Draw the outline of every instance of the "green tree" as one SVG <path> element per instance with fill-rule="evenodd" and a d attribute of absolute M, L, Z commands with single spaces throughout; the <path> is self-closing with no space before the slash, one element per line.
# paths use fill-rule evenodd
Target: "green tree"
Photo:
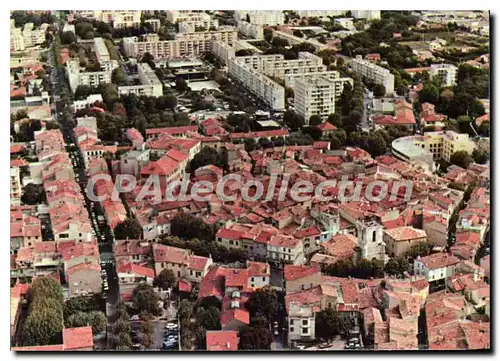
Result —
<path fill-rule="evenodd" d="M 93 91 L 92 87 L 85 85 L 80 85 L 76 88 L 74 96 L 75 100 L 81 100 L 86 99 L 89 95 L 93 93 Z"/>
<path fill-rule="evenodd" d="M 409 264 L 407 258 L 401 257 L 394 257 L 389 259 L 384 268 L 384 270 L 387 274 L 396 276 L 400 276 L 404 274 L 404 272 L 408 270 Z"/>
<path fill-rule="evenodd" d="M 250 313 L 251 317 L 264 317 L 270 322 L 278 320 L 281 309 L 277 294 L 275 290 L 268 286 L 265 286 L 252 293 L 248 301 L 246 306 Z"/>
<path fill-rule="evenodd" d="M 437 104 L 439 97 L 439 90 L 437 86 L 432 83 L 428 83 L 424 84 L 423 88 L 420 90 L 419 95 L 419 99 L 420 103 L 423 103 L 428 102 L 433 104 Z"/>
<path fill-rule="evenodd" d="M 207 308 L 198 307 L 196 315 L 196 319 L 201 323 L 199 324 L 206 330 L 221 330 L 220 317 L 220 311 L 216 306 L 211 306 Z"/>
<path fill-rule="evenodd" d="M 122 67 L 116 67 L 112 72 L 112 76 L 111 78 L 113 83 L 119 86 L 126 85 L 125 77 L 125 73 Z"/>
<path fill-rule="evenodd" d="M 472 157 L 465 151 L 458 151 L 454 153 L 453 153 L 450 158 L 450 163 L 458 166 L 462 168 L 467 169 L 470 163 L 474 162 L 473 161 Z"/>
<path fill-rule="evenodd" d="M 284 112 L 283 120 L 284 122 L 291 130 L 296 131 L 303 127 L 305 123 L 303 117 L 296 113 L 292 110 L 288 110 Z"/>
<path fill-rule="evenodd" d="M 490 135 L 490 122 L 488 121 L 483 121 L 478 128 L 478 132 L 481 136 L 485 137 L 489 137 Z"/>
<path fill-rule="evenodd" d="M 333 150 L 338 150 L 342 148 L 342 143 L 339 139 L 338 137 L 334 136 L 331 137 L 330 145 L 330 149 Z"/>
<path fill-rule="evenodd" d="M 367 151 L 373 156 L 378 156 L 386 153 L 387 149 L 387 145 L 385 139 L 378 133 L 374 133 L 367 138 Z"/>
<path fill-rule="evenodd" d="M 316 126 L 321 124 L 322 123 L 322 119 L 320 115 L 314 114 L 316 115 L 312 115 L 309 120 L 309 125 L 312 126 Z"/>
<path fill-rule="evenodd" d="M 133 291 L 132 296 L 132 300 L 135 309 L 139 312 L 146 311 L 154 315 L 159 315 L 163 312 L 159 306 L 160 296 L 154 291 L 153 287 L 145 283 L 140 283 Z"/>
<path fill-rule="evenodd" d="M 338 313 L 331 308 L 328 308 L 317 313 L 315 319 L 315 334 L 317 338 L 326 339 L 330 339 L 336 335 L 340 334 L 341 325 L 341 321 Z"/>
<path fill-rule="evenodd" d="M 114 235 L 117 240 L 130 239 L 138 239 L 142 238 L 142 227 L 136 219 L 127 218 L 126 220 L 116 225 L 114 229 Z"/>
<path fill-rule="evenodd" d="M 413 259 L 417 258 L 418 256 L 422 257 L 426 256 L 430 254 L 430 248 L 427 242 L 423 241 L 415 244 L 411 246 L 407 253 L 407 256 Z"/>
<path fill-rule="evenodd" d="M 100 333 L 105 331 L 107 326 L 107 319 L 106 315 L 102 312 L 93 312 L 92 329 L 94 334 Z"/>
<path fill-rule="evenodd" d="M 46 194 L 43 185 L 39 185 L 31 183 L 29 183 L 23 187 L 22 192 L 21 201 L 25 204 L 31 205 L 42 204 L 46 202 Z"/>
<path fill-rule="evenodd" d="M 268 328 L 259 328 L 247 326 L 241 330 L 239 336 L 239 349 L 244 350 L 269 350 L 272 342 L 273 342 L 273 336 Z"/>
<path fill-rule="evenodd" d="M 373 92 L 374 96 L 378 97 L 382 97 L 385 96 L 386 90 L 384 85 L 380 84 L 376 84 L 373 89 Z"/>
<path fill-rule="evenodd" d="M 131 337 L 129 333 L 121 332 L 117 334 L 116 334 L 114 338 L 114 342 L 116 350 L 124 350 L 128 349 L 132 346 L 132 342 Z"/>
<path fill-rule="evenodd" d="M 74 33 L 70 31 L 66 31 L 61 34 L 61 40 L 62 44 L 67 45 L 72 43 L 76 43 L 77 39 L 75 34 Z"/>
<path fill-rule="evenodd" d="M 175 84 L 176 89 L 180 92 L 184 92 L 188 90 L 189 88 L 187 81 L 183 78 L 179 77 L 176 77 Z"/>
<path fill-rule="evenodd" d="M 159 287 L 164 290 L 166 290 L 175 286 L 176 282 L 176 278 L 172 270 L 168 269 L 163 269 L 158 276 L 154 279 L 153 286 L 158 287 Z"/>
<path fill-rule="evenodd" d="M 337 113 L 333 113 L 328 116 L 327 121 L 329 122 L 338 128 L 342 127 L 342 118 L 341 114 Z"/>
<path fill-rule="evenodd" d="M 489 159 L 489 152 L 485 149 L 475 148 L 472 154 L 472 158 L 473 158 L 475 163 L 480 164 L 485 164 Z"/>

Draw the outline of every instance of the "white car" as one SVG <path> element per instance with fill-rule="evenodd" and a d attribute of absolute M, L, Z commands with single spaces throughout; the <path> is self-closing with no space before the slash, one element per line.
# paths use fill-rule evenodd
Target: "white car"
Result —
<path fill-rule="evenodd" d="M 130 321 L 138 321 L 140 319 L 139 316 L 140 315 L 133 315 L 130 319 Z"/>
<path fill-rule="evenodd" d="M 298 345 L 297 348 L 299 350 L 305 350 L 305 345 Z"/>

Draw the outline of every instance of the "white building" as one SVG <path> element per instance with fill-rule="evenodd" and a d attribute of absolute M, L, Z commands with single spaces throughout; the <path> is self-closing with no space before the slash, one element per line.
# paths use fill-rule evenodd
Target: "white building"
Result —
<path fill-rule="evenodd" d="M 337 98 L 341 96 L 345 84 L 348 83 L 352 86 L 354 85 L 353 79 L 348 77 L 342 78 L 340 77 L 340 73 L 337 71 L 325 71 L 321 72 L 314 72 L 298 74 L 285 74 L 285 86 L 290 88 L 295 89 L 295 80 L 320 78 L 327 79 L 334 83 L 335 89 L 335 95 Z"/>
<path fill-rule="evenodd" d="M 234 19 L 238 22 L 243 20 L 255 25 L 266 25 L 270 26 L 277 25 L 282 25 L 285 21 L 285 17 L 283 11 L 279 10 L 236 10 L 234 13 Z"/>
<path fill-rule="evenodd" d="M 443 86 L 452 86 L 456 85 L 456 82 L 458 74 L 458 69 L 455 65 L 449 64 L 431 64 L 429 71 L 429 74 L 432 80 L 436 80 Z"/>
<path fill-rule="evenodd" d="M 356 58 L 351 60 L 349 64 L 353 71 L 357 73 L 362 76 L 372 80 L 377 84 L 384 85 L 387 95 L 392 95 L 394 92 L 394 75 L 389 72 L 389 70 L 372 63 L 366 60 L 362 59 L 362 57 L 358 55 Z"/>
<path fill-rule="evenodd" d="M 144 95 L 149 96 L 158 97 L 163 95 L 163 85 L 154 72 L 147 63 L 141 63 L 137 65 L 139 78 L 141 85 L 126 86 L 122 86 L 118 87 L 118 92 L 120 95 L 125 94 L 134 94 L 138 96 Z"/>
<path fill-rule="evenodd" d="M 103 100 L 101 94 L 90 94 L 86 99 L 73 101 L 73 108 L 75 112 L 82 109 L 93 106 L 97 101 L 102 102 Z"/>
<path fill-rule="evenodd" d="M 66 63 L 66 69 L 68 76 L 70 87 L 73 93 L 74 93 L 79 85 L 85 85 L 93 87 L 96 87 L 100 84 L 107 83 L 111 83 L 111 71 L 82 72 L 78 60 L 68 60 Z"/>
<path fill-rule="evenodd" d="M 296 303 L 291 303 L 288 310 L 288 336 L 289 342 L 298 341 L 315 340 L 315 314 L 310 306 L 303 305 Z"/>
<path fill-rule="evenodd" d="M 159 19 L 148 19 L 144 21 L 144 22 L 148 24 L 151 24 L 153 32 L 157 33 L 159 28 L 160 28 L 161 23 Z"/>
<path fill-rule="evenodd" d="M 94 39 L 94 49 L 98 62 L 101 63 L 106 61 L 110 61 L 110 55 L 106 45 L 103 38 L 99 37 L 95 38 Z"/>
<path fill-rule="evenodd" d="M 141 58 L 147 51 L 155 58 L 170 58 L 195 57 L 210 51 L 213 40 L 220 40 L 232 46 L 237 40 L 237 30 L 233 27 L 220 27 L 217 31 L 199 32 L 195 32 L 176 34 L 176 40 L 160 41 L 157 34 L 147 36 L 145 41 L 141 41 L 136 37 L 123 38 L 123 45 L 127 56 Z"/>
<path fill-rule="evenodd" d="M 228 64 L 229 59 L 231 59 L 235 58 L 235 48 L 224 42 L 220 40 L 212 40 L 211 47 L 211 53 L 221 60 L 226 64 Z"/>
<path fill-rule="evenodd" d="M 352 18 L 337 18 L 333 21 L 348 30 L 353 30 L 355 29 L 354 25 L 353 20 Z"/>
<path fill-rule="evenodd" d="M 10 170 L 10 203 L 15 206 L 21 204 L 22 189 L 21 184 L 20 172 L 20 168 L 18 167 L 11 167 Z"/>
<path fill-rule="evenodd" d="M 447 253 L 435 253 L 425 257 L 418 257 L 414 262 L 414 273 L 418 276 L 424 276 L 428 282 L 443 280 L 452 276 L 455 272 L 456 267 L 460 263 L 460 259 Z"/>
<path fill-rule="evenodd" d="M 306 125 L 308 125 L 310 117 L 314 115 L 319 115 L 324 121 L 330 114 L 335 113 L 335 84 L 327 78 L 317 77 L 310 78 L 305 76 L 304 78 L 295 80 L 294 97 L 294 105 L 296 112 L 304 118 Z"/>
<path fill-rule="evenodd" d="M 357 19 L 377 20 L 381 18 L 381 11 L 379 10 L 352 10 L 352 16 Z"/>
<path fill-rule="evenodd" d="M 142 12 L 141 10 L 102 10 L 94 11 L 94 17 L 98 20 L 105 22 L 112 25 L 114 29 L 115 28 L 136 27 L 140 25 Z"/>
<path fill-rule="evenodd" d="M 313 17 L 322 18 L 338 16 L 345 14 L 345 11 L 339 10 L 297 10 L 293 11 L 301 18 L 306 17 L 306 18 Z"/>
<path fill-rule="evenodd" d="M 245 21 L 240 21 L 237 23 L 237 27 L 241 34 L 242 34 L 247 37 L 260 40 L 263 39 L 263 26 L 261 25 L 257 25 L 249 23 Z"/>
<path fill-rule="evenodd" d="M 284 80 L 286 74 L 301 74 L 305 73 L 326 71 L 326 66 L 322 64 L 322 58 L 307 52 L 299 52 L 299 59 L 289 60 L 285 60 L 283 55 L 279 54 L 273 55 L 260 55 L 252 56 L 236 57 L 235 60 L 246 65 L 250 66 L 254 69 L 268 76 L 282 80 Z"/>
<path fill-rule="evenodd" d="M 281 111 L 285 109 L 285 88 L 261 73 L 246 65 L 238 62 L 234 59 L 228 59 L 228 69 L 229 75 L 240 82 L 255 95 L 261 99 L 265 103 L 274 110 Z"/>

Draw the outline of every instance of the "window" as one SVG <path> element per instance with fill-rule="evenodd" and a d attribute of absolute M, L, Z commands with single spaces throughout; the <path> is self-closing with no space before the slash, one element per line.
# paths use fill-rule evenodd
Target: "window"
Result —
<path fill-rule="evenodd" d="M 178 278 L 182 277 L 181 276 L 180 271 L 177 272 Z"/>
<path fill-rule="evenodd" d="M 292 332 L 294 332 L 294 327 L 290 327 L 290 332 L 294 333 Z"/>
<path fill-rule="evenodd" d="M 290 325 L 293 325 L 294 324 L 294 320 L 292 318 L 290 321 Z"/>
<path fill-rule="evenodd" d="M 302 320 L 302 324 L 303 326 L 307 326 L 308 324 L 308 320 Z"/>
<path fill-rule="evenodd" d="M 266 277 L 262 277 L 262 281 L 265 282 L 266 282 Z"/>
<path fill-rule="evenodd" d="M 309 332 L 309 328 L 308 327 L 304 327 L 303 329 L 302 327 L 302 334 L 308 334 Z"/>

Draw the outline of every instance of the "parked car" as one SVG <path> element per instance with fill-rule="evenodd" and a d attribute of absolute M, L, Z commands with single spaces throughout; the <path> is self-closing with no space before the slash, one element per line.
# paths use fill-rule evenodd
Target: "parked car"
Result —
<path fill-rule="evenodd" d="M 320 349 L 324 349 L 329 347 L 332 345 L 328 344 L 330 343 L 324 342 L 320 344 L 319 347 Z"/>
<path fill-rule="evenodd" d="M 297 348 L 299 350 L 304 350 L 305 349 L 305 345 L 298 345 Z"/>
<path fill-rule="evenodd" d="M 138 321 L 140 319 L 139 316 L 140 315 L 133 315 L 130 319 L 130 321 Z"/>

